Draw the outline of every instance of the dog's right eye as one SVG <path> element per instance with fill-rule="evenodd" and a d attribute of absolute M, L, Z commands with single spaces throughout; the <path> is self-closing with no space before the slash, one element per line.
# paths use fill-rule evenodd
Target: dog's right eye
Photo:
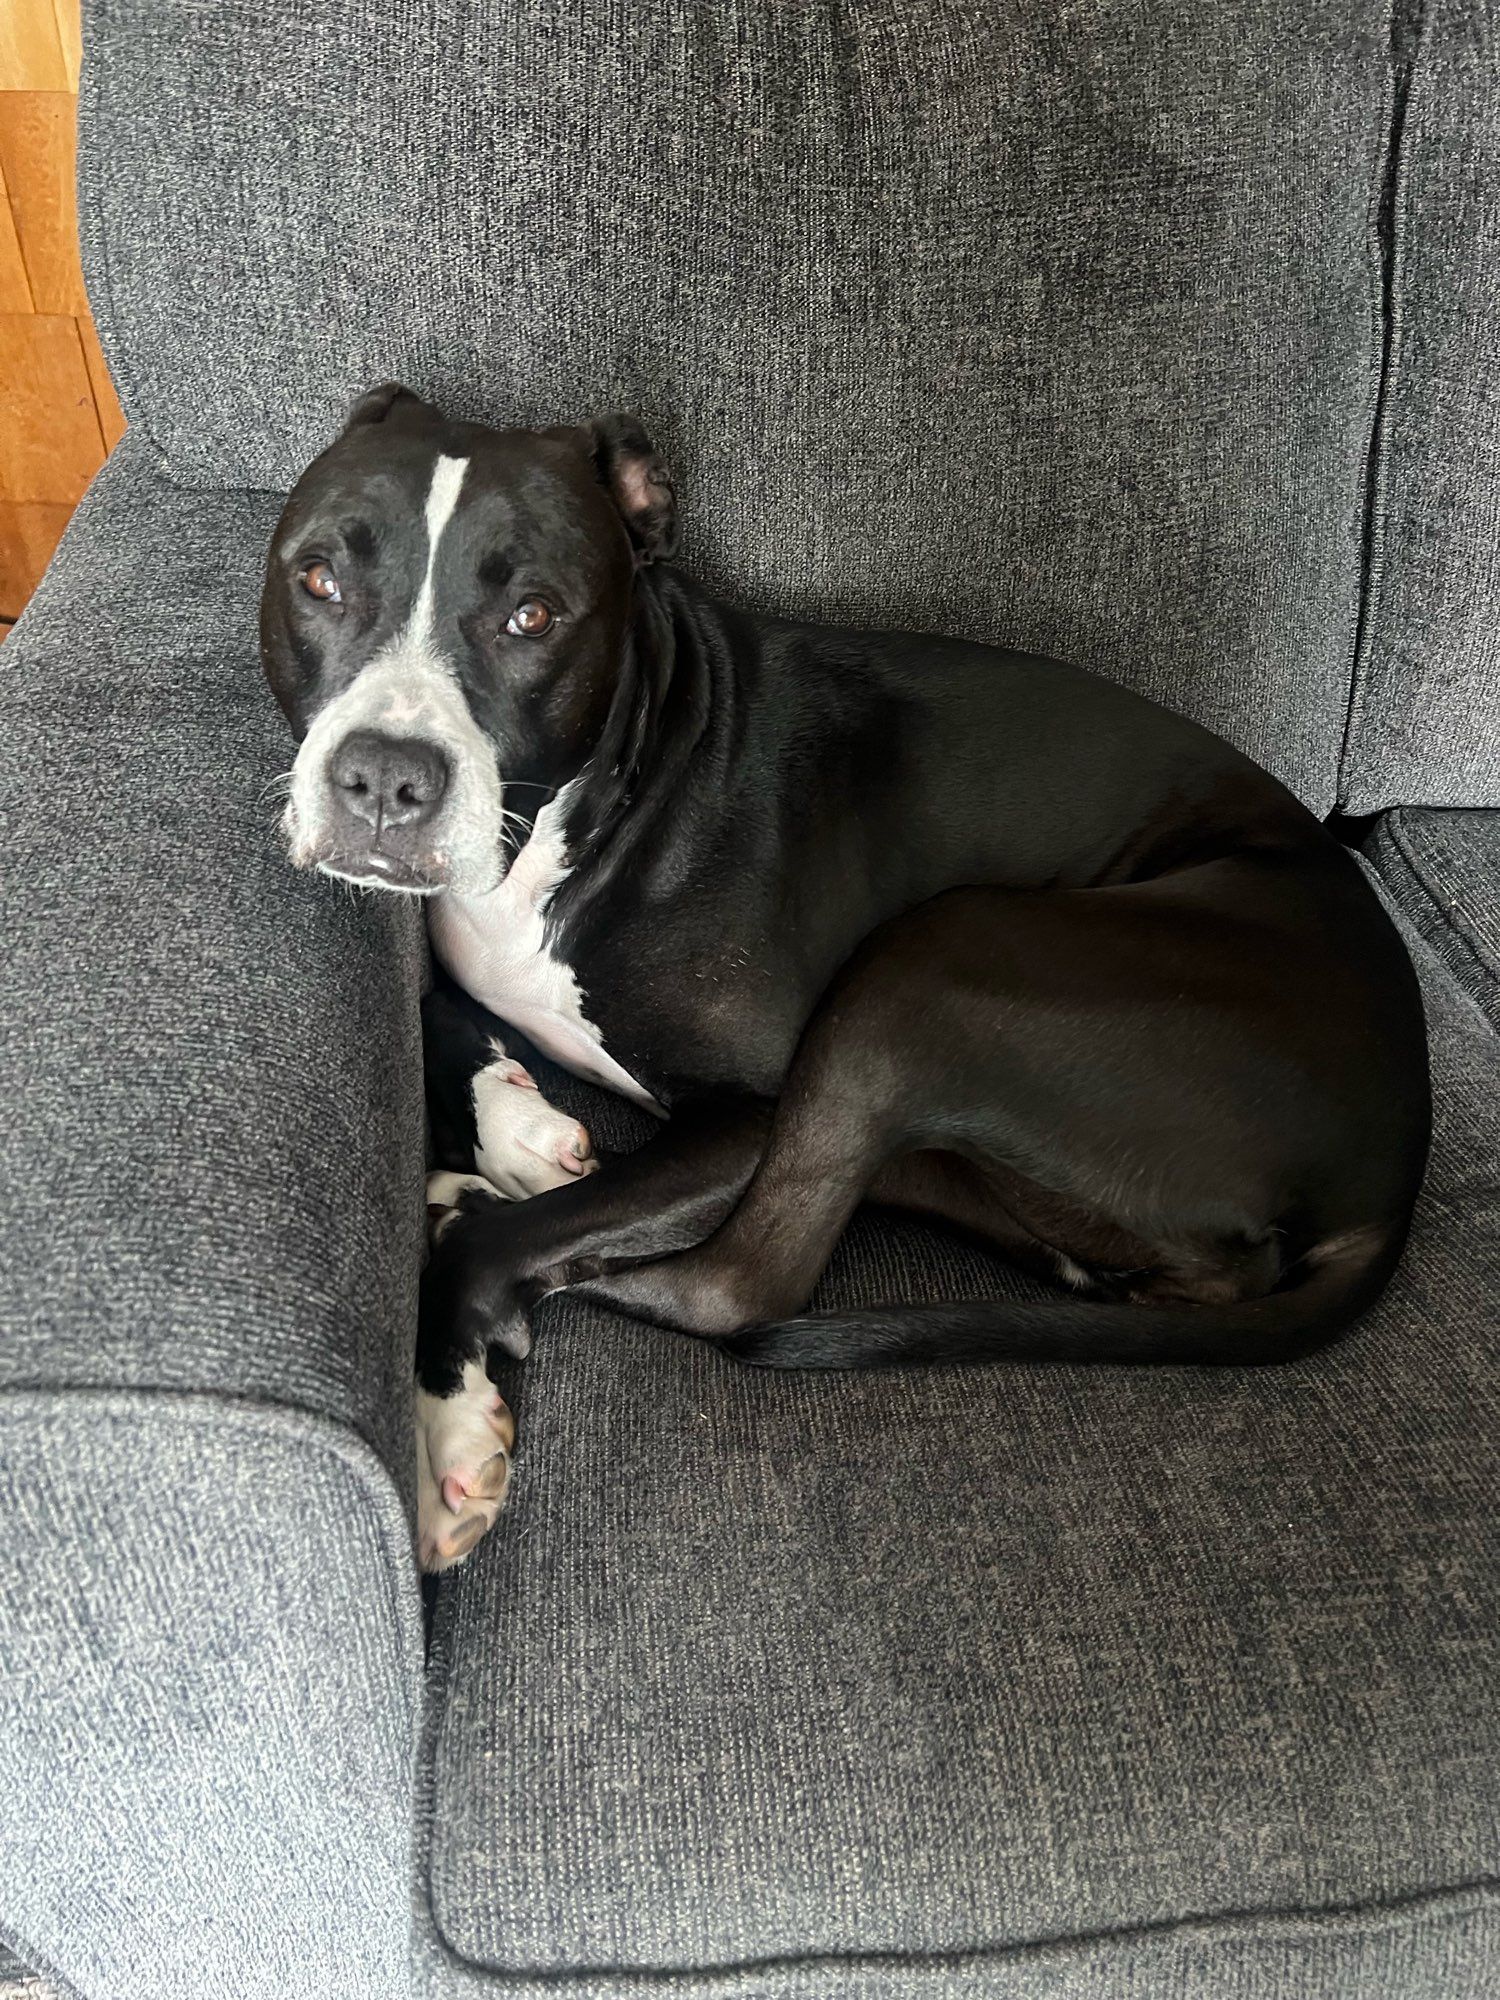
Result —
<path fill-rule="evenodd" d="M 307 594 L 323 602 L 340 603 L 342 599 L 339 583 L 331 568 L 325 561 L 315 561 L 299 572 L 299 582 Z"/>
<path fill-rule="evenodd" d="M 507 622 L 506 631 L 512 635 L 533 638 L 544 636 L 554 623 L 554 614 L 550 606 L 542 599 L 528 599 L 516 607 Z"/>

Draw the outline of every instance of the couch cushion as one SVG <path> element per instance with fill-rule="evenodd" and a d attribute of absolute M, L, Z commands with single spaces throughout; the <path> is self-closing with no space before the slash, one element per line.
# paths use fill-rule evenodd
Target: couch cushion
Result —
<path fill-rule="evenodd" d="M 188 483 L 285 486 L 367 384 L 395 374 L 462 411 L 508 421 L 638 406 L 669 448 L 687 512 L 686 557 L 713 583 L 785 613 L 990 637 L 1081 661 L 1179 705 L 1268 763 L 1320 811 L 1332 805 L 1356 618 L 1366 462 L 1380 343 L 1375 213 L 1388 136 L 1389 47 L 1383 11 L 1338 0 L 1154 0 L 1151 8 L 934 0 L 560 7 L 552 0 L 362 0 L 336 9 L 302 0 L 91 0 L 83 104 L 84 243 L 100 330 L 128 411 Z"/>
<path fill-rule="evenodd" d="M 767 1996 L 1000 1994 L 1200 2000 L 1384 1993 L 1478 2000 L 1500 1974 L 1500 1923 L 1469 1885 L 1496 1872 L 1500 1567 L 1494 1505 L 1500 1406 L 1492 1358 L 1500 1297 L 1500 1039 L 1420 943 L 1440 1113 L 1432 1169 L 1409 1255 L 1389 1295 L 1353 1338 L 1296 1366 L 1262 1372 L 1021 1368 L 844 1377 L 745 1372 L 694 1345 L 555 1300 L 517 1389 L 522 1437 L 512 1512 L 440 1596 L 431 1676 L 428 1985 L 433 1995 L 484 1991 L 478 1967 L 505 1974 L 505 1990 L 616 1993 Z M 995 1281 L 975 1252 L 862 1220 L 826 1296 L 982 1289 Z"/>
<path fill-rule="evenodd" d="M 1401 911 L 1500 1029 L 1500 810 L 1457 811 L 1402 809 L 1383 814 L 1366 843 L 1366 852 Z"/>
<path fill-rule="evenodd" d="M 420 1699 L 420 1625 L 407 1519 L 372 1454 L 330 1424 L 225 1396 L 0 1390 L 0 1911 L 33 1960 L 56 1968 L 78 2000 L 410 2000 L 409 1888 L 415 1727 Z M 25 2000 L 55 2000 L 51 1983 Z M 95 1329 L 106 1359 L 110 1328 Z"/>
<path fill-rule="evenodd" d="M 1432 0 L 1396 11 L 1417 23 L 1393 204 L 1394 257 L 1391 346 L 1375 463 L 1370 586 L 1342 779 L 1342 803 L 1355 814 L 1397 804 L 1500 805 L 1500 508 L 1500 320 L 1494 305 L 1500 290 L 1500 97 L 1494 86 L 1495 24 L 1492 15 L 1461 0 Z"/>

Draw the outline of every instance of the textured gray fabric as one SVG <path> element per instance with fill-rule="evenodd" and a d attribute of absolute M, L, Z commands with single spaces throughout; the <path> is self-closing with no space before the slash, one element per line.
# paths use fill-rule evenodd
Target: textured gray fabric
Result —
<path fill-rule="evenodd" d="M 1500 1029 L 1500 811 L 1399 809 L 1382 815 L 1364 845 L 1394 902 Z"/>
<path fill-rule="evenodd" d="M 1424 0 L 1402 8 L 1412 19 L 1410 78 L 1393 211 L 1395 257 L 1389 366 L 1375 469 L 1370 591 L 1341 782 L 1342 799 L 1352 813 L 1402 804 L 1500 805 L 1500 408 L 1493 390 L 1500 369 L 1500 176 L 1495 169 L 1500 143 L 1500 11 L 1491 0 Z"/>
<path fill-rule="evenodd" d="M 73 2000 L 53 1974 L 40 1974 L 6 1947 L 0 1943 L 0 2000 Z"/>
<path fill-rule="evenodd" d="M 0 1394 L 0 1532 L 8 1555 L 0 1579 L 0 1898 L 10 1927 L 87 2000 L 401 2000 L 411 1990 L 406 1885 L 409 1880 L 413 1735 L 419 1692 L 415 1590 L 406 1517 L 371 1454 L 334 1426 L 221 1398 L 41 1391 Z"/>
<path fill-rule="evenodd" d="M 755 603 L 821 618 L 994 637 L 1081 661 L 1184 708 L 1262 759 L 1322 811 L 1333 804 L 1358 605 L 1366 464 L 1381 346 L 1376 215 L 1390 120 L 1385 11 L 1350 0 L 1178 0 L 1041 8 L 1016 0 L 668 0 L 652 7 L 557 7 L 552 0 L 367 0 L 331 9 L 312 0 L 90 0 L 82 166 L 86 260 L 101 334 L 129 413 L 187 482 L 274 487 L 288 482 L 360 388 L 393 373 L 465 412 L 511 421 L 636 406 L 669 448 L 687 514 L 686 556 L 709 581 Z"/>
<path fill-rule="evenodd" d="M 1355 1339 L 1292 1368 L 1262 1372 L 1004 1370 L 893 1377 L 774 1377 L 736 1369 L 693 1346 L 557 1301 L 516 1391 L 522 1438 L 512 1513 L 440 1597 L 431 1698 L 428 1992 L 469 1994 L 487 1966 L 518 1992 L 550 1975 L 582 1993 L 667 1990 L 667 1967 L 723 1968 L 679 1989 L 692 1994 L 1179 1994 L 1197 1999 L 1398 1993 L 1416 2000 L 1481 2000 L 1500 1971 L 1498 1914 L 1470 1886 L 1500 1873 L 1495 1331 L 1500 1295 L 1500 1038 L 1424 953 L 1440 1119 L 1431 1182 L 1408 1261 L 1386 1301 Z M 913 1228 L 899 1251 L 905 1287 L 981 1289 L 981 1261 Z M 829 1298 L 878 1295 L 885 1283 L 857 1245 L 828 1283 Z"/>
<path fill-rule="evenodd" d="M 0 1909 L 7 1927 L 94 2000 L 394 1996 L 404 1975 L 417 1602 L 404 1500 L 412 1482 L 410 1355 L 421 1231 L 422 1122 L 416 1004 L 423 961 L 415 917 L 392 900 L 364 903 L 291 874 L 275 840 L 271 779 L 289 752 L 254 658 L 256 575 L 275 502 L 262 496 L 175 493 L 131 439 L 100 474 L 38 596 L 0 656 L 0 1393 L 0 1835 Z"/>

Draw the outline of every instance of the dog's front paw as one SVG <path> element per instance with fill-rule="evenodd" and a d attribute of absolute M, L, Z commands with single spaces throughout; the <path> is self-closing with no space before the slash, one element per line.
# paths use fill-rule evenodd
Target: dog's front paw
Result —
<path fill-rule="evenodd" d="M 526 1356 L 531 1346 L 530 1314 L 522 1298 L 511 1231 L 523 1208 L 502 1198 L 484 1176 L 442 1171 L 427 1176 L 429 1255 L 422 1275 L 419 1314 L 419 1356 L 480 1355 L 497 1345 L 518 1359 Z"/>
<path fill-rule="evenodd" d="M 511 1412 L 478 1362 L 464 1365 L 460 1389 L 445 1398 L 416 1389 L 416 1439 L 418 1482 L 418 1550 L 421 1567 L 430 1574 L 447 1570 L 463 1560 L 497 1520 L 508 1493 L 515 1428 Z"/>
<path fill-rule="evenodd" d="M 522 1200 L 590 1174 L 599 1168 L 586 1127 L 549 1104 L 526 1069 L 519 1063 L 503 1055 L 474 1076 L 472 1086 L 476 1131 L 475 1164 L 492 1186 L 509 1199 Z"/>

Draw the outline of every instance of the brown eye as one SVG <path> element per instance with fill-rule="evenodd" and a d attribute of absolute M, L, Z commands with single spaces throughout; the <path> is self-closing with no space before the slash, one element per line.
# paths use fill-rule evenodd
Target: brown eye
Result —
<path fill-rule="evenodd" d="M 304 590 L 313 597 L 325 602 L 340 603 L 342 599 L 339 583 L 331 568 L 325 561 L 315 561 L 300 572 L 299 579 Z"/>
<path fill-rule="evenodd" d="M 517 636 L 536 637 L 544 635 L 554 622 L 554 614 L 546 603 L 538 599 L 530 599 L 523 602 L 513 611 L 506 627 L 507 632 Z"/>

